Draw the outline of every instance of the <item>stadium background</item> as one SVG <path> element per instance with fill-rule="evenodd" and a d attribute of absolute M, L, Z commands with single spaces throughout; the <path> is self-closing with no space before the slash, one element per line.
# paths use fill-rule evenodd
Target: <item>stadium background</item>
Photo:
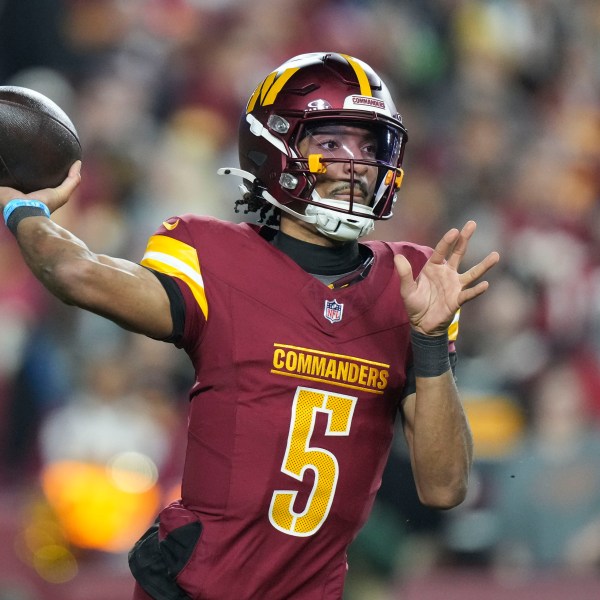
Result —
<path fill-rule="evenodd" d="M 403 443 L 398 442 L 382 489 L 372 519 L 351 549 L 347 600 L 597 598 L 600 581 L 600 8 L 597 0 L 153 0 L 0 0 L 0 85 L 24 85 L 49 95 L 69 113 L 79 130 L 84 149 L 83 183 L 76 199 L 56 216 L 95 250 L 139 260 L 147 238 L 165 217 L 189 211 L 232 219 L 246 218 L 232 211 L 237 186 L 215 174 L 217 167 L 237 164 L 235 144 L 238 114 L 258 80 L 291 55 L 314 50 L 339 50 L 365 59 L 388 80 L 409 131 L 405 181 L 394 220 L 377 225 L 376 237 L 433 244 L 446 229 L 473 217 L 480 226 L 468 260 L 474 262 L 492 248 L 502 253 L 489 293 L 462 311 L 458 378 L 476 437 L 476 460 L 470 494 L 462 507 L 443 514 L 417 506 Z M 167 345 L 132 336 L 95 317 L 59 304 L 29 275 L 9 233 L 0 230 L 0 600 L 128 600 L 131 587 L 124 551 L 162 503 L 176 495 L 183 451 L 187 386 L 191 376 L 187 360 Z"/>

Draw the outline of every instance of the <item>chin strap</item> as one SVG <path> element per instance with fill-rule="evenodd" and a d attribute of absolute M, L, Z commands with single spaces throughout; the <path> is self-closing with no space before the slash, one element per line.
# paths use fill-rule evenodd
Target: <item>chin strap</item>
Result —
<path fill-rule="evenodd" d="M 289 207 L 278 202 L 267 190 L 263 189 L 261 195 L 267 201 L 287 213 L 307 223 L 314 224 L 317 231 L 335 240 L 343 242 L 354 241 L 374 230 L 373 208 L 362 205 L 355 205 L 353 210 L 366 216 L 359 216 L 335 210 L 337 208 L 348 210 L 350 205 L 348 201 L 321 198 L 317 192 L 313 191 L 312 197 L 315 202 L 332 207 L 331 209 L 311 204 L 306 205 L 305 214 L 298 213 Z M 236 168 L 221 168 L 216 172 L 220 175 L 232 175 L 240 177 L 254 183 L 256 176 L 244 170 Z M 243 194 L 249 193 L 250 189 L 243 183 L 238 187 Z"/>

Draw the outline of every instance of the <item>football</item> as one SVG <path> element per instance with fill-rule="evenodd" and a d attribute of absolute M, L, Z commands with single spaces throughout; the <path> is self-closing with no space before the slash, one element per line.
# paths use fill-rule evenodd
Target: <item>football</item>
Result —
<path fill-rule="evenodd" d="M 75 161 L 81 158 L 81 144 L 75 127 L 65 112 L 54 102 L 41 93 L 27 88 L 15 86 L 0 86 L 0 186 L 8 186 L 25 193 L 59 185 L 67 175 L 70 167 Z"/>

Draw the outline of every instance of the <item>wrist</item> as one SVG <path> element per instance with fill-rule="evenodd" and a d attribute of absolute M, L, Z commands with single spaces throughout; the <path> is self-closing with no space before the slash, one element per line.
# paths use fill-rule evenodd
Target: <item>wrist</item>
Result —
<path fill-rule="evenodd" d="M 6 225 L 11 232 L 16 236 L 18 226 L 21 221 L 28 217 L 37 216 L 50 217 L 50 211 L 46 204 L 40 201 L 32 199 L 13 199 L 6 204 L 3 211 L 3 215 Z"/>
<path fill-rule="evenodd" d="M 439 335 L 430 336 L 411 328 L 411 341 L 413 356 L 413 364 L 414 372 L 416 377 L 436 377 L 445 373 L 451 368 L 448 349 L 449 341 L 447 331 Z"/>

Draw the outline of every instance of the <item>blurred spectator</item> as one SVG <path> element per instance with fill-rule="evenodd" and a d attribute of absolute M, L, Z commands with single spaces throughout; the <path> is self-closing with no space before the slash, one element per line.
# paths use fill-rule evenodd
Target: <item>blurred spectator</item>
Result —
<path fill-rule="evenodd" d="M 153 416 L 154 407 L 145 402 L 132 384 L 130 368 L 126 356 L 119 354 L 108 356 L 95 355 L 93 359 L 86 361 L 81 387 L 72 393 L 65 404 L 48 414 L 40 433 L 43 459 L 45 463 L 68 460 L 76 460 L 104 464 L 121 452 L 130 450 L 139 452 L 147 456 L 159 467 L 168 453 L 168 435 Z"/>
<path fill-rule="evenodd" d="M 138 355 L 121 352 L 108 355 L 92 354 L 92 358 L 87 358 L 82 382 L 64 405 L 49 413 L 41 426 L 40 435 L 42 461 L 41 474 L 44 492 L 70 542 L 76 546 L 110 552 L 123 552 L 129 549 L 139 532 L 150 524 L 159 507 L 166 498 L 171 499 L 173 476 L 180 478 L 182 462 L 176 465 L 177 472 L 173 473 L 173 454 L 178 448 L 181 420 L 177 416 L 177 406 L 170 385 L 161 378 L 161 372 L 138 360 L 140 376 L 135 379 L 130 357 Z"/>
<path fill-rule="evenodd" d="M 521 574 L 541 569 L 560 569 L 568 571 L 589 571 L 600 573 L 600 429 L 597 422 L 590 419 L 585 393 L 577 370 L 566 360 L 550 366 L 540 377 L 534 388 L 532 396 L 532 421 L 531 430 L 517 451 L 505 463 L 499 471 L 496 481 L 496 507 L 499 518 L 496 564 L 501 575 Z"/>

